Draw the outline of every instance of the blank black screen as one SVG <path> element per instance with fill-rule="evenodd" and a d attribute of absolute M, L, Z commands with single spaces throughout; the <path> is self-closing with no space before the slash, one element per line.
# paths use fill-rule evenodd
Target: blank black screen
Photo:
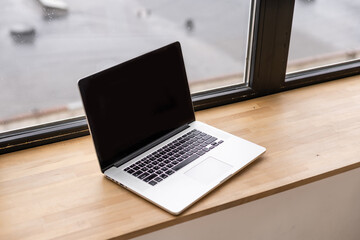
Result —
<path fill-rule="evenodd" d="M 100 164 L 102 170 L 163 135 L 195 119 L 183 60 L 179 43 L 174 43 L 106 70 L 79 81 L 79 87 L 88 121 Z"/>

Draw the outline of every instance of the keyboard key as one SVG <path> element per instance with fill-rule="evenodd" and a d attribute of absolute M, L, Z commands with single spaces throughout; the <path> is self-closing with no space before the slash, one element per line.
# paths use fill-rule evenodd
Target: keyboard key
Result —
<path fill-rule="evenodd" d="M 143 179 L 149 175 L 150 175 L 150 174 L 146 172 L 142 174 L 137 178 L 142 179 Z"/>
<path fill-rule="evenodd" d="M 157 182 L 155 181 L 150 181 L 149 184 L 153 186 L 157 184 Z"/>
<path fill-rule="evenodd" d="M 200 155 L 204 155 L 206 152 L 202 150 L 199 150 L 196 154 Z"/>
<path fill-rule="evenodd" d="M 207 135 L 201 138 L 205 141 L 211 138 L 213 136 Z"/>
<path fill-rule="evenodd" d="M 164 179 L 168 177 L 168 175 L 164 173 L 159 176 Z"/>
<path fill-rule="evenodd" d="M 203 151 L 207 152 L 210 151 L 210 149 L 205 147 L 206 148 L 202 148 L 202 152 Z"/>
<path fill-rule="evenodd" d="M 197 153 L 195 152 L 199 152 L 198 151 L 194 149 L 189 151 L 191 154 Z"/>
<path fill-rule="evenodd" d="M 154 178 L 157 177 L 157 174 L 152 174 L 150 175 L 145 178 L 144 179 L 145 182 L 149 182 L 150 181 Z"/>
<path fill-rule="evenodd" d="M 217 138 L 213 137 L 212 137 L 205 142 L 209 144 L 217 140 Z"/>
<path fill-rule="evenodd" d="M 154 180 L 158 182 L 161 182 L 163 179 L 159 177 L 156 177 Z"/>
<path fill-rule="evenodd" d="M 173 170 L 177 171 L 185 166 L 198 158 L 199 158 L 199 155 L 195 154 L 193 154 L 193 155 L 183 161 L 177 165 L 172 168 Z"/>
<path fill-rule="evenodd" d="M 165 172 L 167 175 L 170 175 L 174 173 L 176 171 L 170 170 L 169 170 Z"/>
<path fill-rule="evenodd" d="M 136 177 L 142 174 L 143 172 L 140 170 L 137 171 L 132 174 L 132 175 Z"/>

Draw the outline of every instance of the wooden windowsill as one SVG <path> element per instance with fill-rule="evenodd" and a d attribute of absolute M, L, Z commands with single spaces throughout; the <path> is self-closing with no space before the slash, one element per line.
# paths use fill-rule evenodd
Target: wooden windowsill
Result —
<path fill-rule="evenodd" d="M 340 173 L 360 167 L 360 76 L 356 76 L 233 104 L 201 111 L 196 113 L 197 119 L 266 147 L 267 151 L 263 156 L 179 216 L 173 216 L 104 178 L 99 169 L 92 142 L 89 136 L 7 154 L 0 156 L 0 239 L 46 239 L 59 237 L 69 239 L 98 239 L 113 238 L 124 239 L 137 236 L 229 208 Z"/>

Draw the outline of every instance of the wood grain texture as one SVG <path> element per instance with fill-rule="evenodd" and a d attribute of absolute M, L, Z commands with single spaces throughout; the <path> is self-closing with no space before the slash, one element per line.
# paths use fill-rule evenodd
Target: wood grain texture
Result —
<path fill-rule="evenodd" d="M 110 238 L 125 239 L 136 236 L 248 202 L 349 170 L 360 167 L 360 77 L 352 77 L 238 103 L 202 111 L 196 113 L 197 119 L 266 147 L 267 151 L 262 157 L 190 208 L 180 216 L 174 217 L 137 196 L 104 178 L 99 169 L 92 142 L 89 136 L 35 148 L 4 155 L 0 155 L 0 239 L 106 239 Z"/>

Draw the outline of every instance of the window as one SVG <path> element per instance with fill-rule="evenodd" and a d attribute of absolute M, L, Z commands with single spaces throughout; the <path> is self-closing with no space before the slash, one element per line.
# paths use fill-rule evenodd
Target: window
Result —
<path fill-rule="evenodd" d="M 53 5 L 40 8 L 38 3 L 49 4 L 47 0 L 30 1 L 18 0 L 8 0 L 0 11 L 1 27 L 0 84 L 5 96 L 10 96 L 10 100 L 0 102 L 2 110 L 10 107 L 9 111 L 16 111 L 17 102 L 24 96 L 31 95 L 46 107 L 29 107 L 24 110 L 39 117 L 48 106 L 65 106 L 72 115 L 63 116 L 65 120 L 44 124 L 36 121 L 33 127 L 0 133 L 0 153 L 8 152 L 88 134 L 86 122 L 79 107 L 75 84 L 79 78 L 165 44 L 173 40 L 180 40 L 183 46 L 184 55 L 192 59 L 186 59 L 194 106 L 197 110 L 234 102 L 360 73 L 360 60 L 339 63 L 335 58 L 329 66 L 320 63 L 312 64 L 311 69 L 303 65 L 294 72 L 287 71 L 293 63 L 303 58 L 318 58 L 314 55 L 301 55 L 305 50 L 294 49 L 309 46 L 301 41 L 298 47 L 294 47 L 302 34 L 307 37 L 308 32 L 297 29 L 305 22 L 296 20 L 300 16 L 316 16 L 321 14 L 314 10 L 305 10 L 323 2 L 319 0 L 306 1 L 296 0 L 210 1 L 179 1 L 173 2 L 162 0 L 150 1 L 105 1 L 86 3 L 81 0 L 69 1 L 67 5 L 63 0 L 52 1 Z M 357 4 L 351 1 L 332 2 L 327 5 L 336 5 L 343 9 L 352 9 Z M 45 83 L 50 90 L 47 94 L 52 98 L 60 94 L 59 103 L 54 105 L 41 91 Z M 53 81 L 62 84 L 66 81 L 70 81 L 70 85 L 58 90 Z M 27 79 L 22 87 L 16 86 L 19 75 Z M 33 55 L 31 48 L 39 49 L 40 53 Z M 35 86 L 40 87 L 38 92 L 29 89 Z M 359 33 L 359 29 L 354 29 L 351 36 Z M 21 20 L 27 24 L 12 25 Z M 21 49 L 16 54 L 10 50 Z M 315 24 L 309 31 L 316 31 Z M 294 56 L 293 51 L 302 53 Z M 291 39 L 290 59 L 288 60 Z M 338 48 L 343 52 L 347 48 Z M 53 107 L 53 111 L 62 110 Z M 332 20 L 331 12 L 328 21 Z M 74 18 L 75 24 L 69 21 Z M 18 61 L 8 61 L 14 58 Z M 117 7 L 115 12 L 113 3 Z"/>
<path fill-rule="evenodd" d="M 229 2 L 180 0 L 175 2 L 160 0 L 91 1 L 77 0 L 72 1 L 60 0 L 34 0 L 30 1 L 18 0 L 5 0 L 4 7 L 0 11 L 0 19 L 2 23 L 0 47 L 2 52 L 0 56 L 0 86 L 3 91 L 0 97 L 0 132 L 84 115 L 76 84 L 77 80 L 96 72 L 175 41 L 180 41 L 183 49 L 191 91 L 196 93 L 211 89 L 244 83 L 243 75 L 244 71 L 248 26 L 250 0 L 244 1 L 237 0 Z"/>
<path fill-rule="evenodd" d="M 296 0 L 291 37 L 290 43 L 289 58 L 287 69 L 288 72 L 292 72 L 341 62 L 354 60 L 360 58 L 360 32 L 357 25 L 360 21 L 360 17 L 358 13 L 360 10 L 360 2 L 347 0 L 342 1 L 328 0 Z"/>

